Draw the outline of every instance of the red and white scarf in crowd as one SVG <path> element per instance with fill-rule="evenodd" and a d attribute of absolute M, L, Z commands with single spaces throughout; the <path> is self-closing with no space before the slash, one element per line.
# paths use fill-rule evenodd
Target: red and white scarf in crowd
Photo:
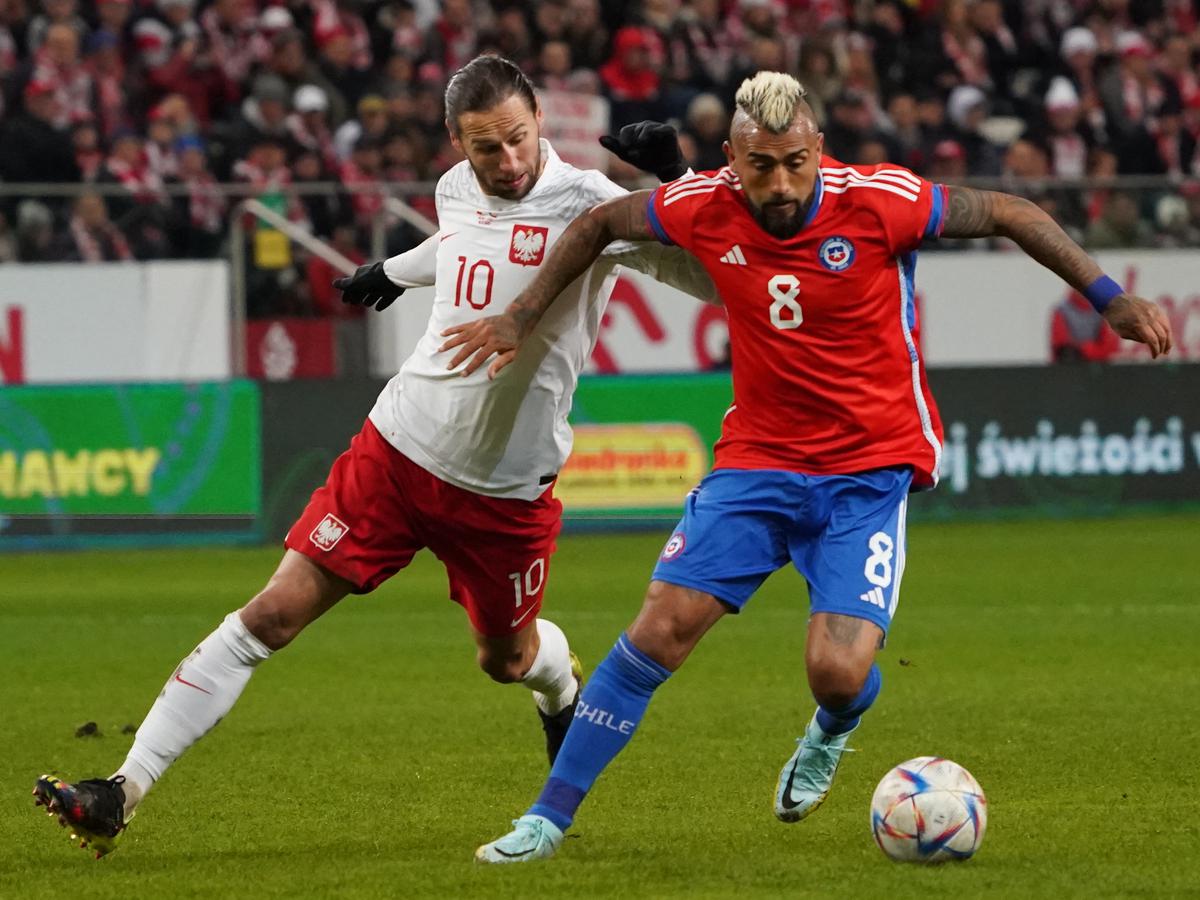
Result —
<path fill-rule="evenodd" d="M 1122 95 L 1125 115 L 1128 120 L 1134 122 L 1145 122 L 1148 132 L 1153 135 L 1157 133 L 1157 123 L 1155 119 L 1165 99 L 1165 93 L 1155 78 L 1144 84 L 1131 74 L 1123 73 L 1121 77 Z"/>
<path fill-rule="evenodd" d="M 59 66 L 49 56 L 47 49 L 43 47 L 35 56 L 35 63 L 30 81 L 50 86 L 58 103 L 58 113 L 52 124 L 59 128 L 65 128 L 77 123 L 91 120 L 93 116 L 92 103 L 92 76 L 81 63 L 67 66 Z"/>
<path fill-rule="evenodd" d="M 377 214 L 381 212 L 384 206 L 384 199 L 382 194 L 376 191 L 352 193 L 352 203 L 358 223 L 362 226 L 369 227 Z M 348 187 L 361 187 L 365 188 L 378 187 L 381 183 L 379 177 L 363 170 L 352 161 L 348 160 L 341 166 L 340 177 L 343 184 Z"/>
<path fill-rule="evenodd" d="M 986 46 L 978 35 L 973 33 L 963 42 L 947 28 L 942 30 L 942 43 L 945 54 L 954 64 L 963 83 L 983 87 L 989 86 L 990 80 L 986 65 Z"/>
<path fill-rule="evenodd" d="M 265 60 L 270 55 L 270 45 L 266 38 L 255 29 L 256 17 L 251 17 L 234 28 L 225 27 L 213 6 L 200 15 L 199 23 L 205 35 L 215 64 L 224 76 L 235 83 L 245 81 L 254 65 Z"/>
<path fill-rule="evenodd" d="M 155 203 L 166 200 L 162 180 L 149 166 L 143 157 L 135 167 L 115 157 L 110 157 L 107 161 L 107 168 L 139 203 Z"/>
<path fill-rule="evenodd" d="M 117 130 L 127 125 L 126 108 L 126 95 L 122 66 L 122 71 L 105 73 L 91 69 L 95 87 L 95 100 L 94 109 L 100 133 L 106 140 L 110 139 Z"/>
<path fill-rule="evenodd" d="M 188 206 L 190 222 L 194 227 L 209 233 L 219 233 L 224 227 L 227 200 L 218 189 L 216 180 L 210 173 L 204 172 L 194 176 L 187 177 L 182 180 L 188 191 Z"/>
<path fill-rule="evenodd" d="M 287 199 L 287 218 L 294 223 L 303 224 L 308 222 L 307 212 L 300 200 L 290 188 L 292 184 L 291 172 L 285 164 L 272 171 L 267 171 L 248 160 L 240 160 L 233 165 L 232 173 L 235 178 L 251 185 L 259 196 L 270 193 L 282 193 Z M 247 214 L 243 221 L 247 230 L 253 230 L 256 217 L 252 214 Z"/>
<path fill-rule="evenodd" d="M 145 150 L 148 167 L 161 181 L 174 176 L 178 173 L 178 157 L 172 147 L 164 147 L 154 141 L 146 141 Z"/>
<path fill-rule="evenodd" d="M 110 261 L 106 256 L 101 241 L 107 239 L 117 260 L 128 261 L 134 258 L 127 241 L 118 228 L 110 223 L 102 227 L 99 235 L 91 232 L 77 215 L 70 219 L 69 229 L 79 253 L 82 262 L 99 262 Z"/>
<path fill-rule="evenodd" d="M 338 7 L 336 0 L 312 0 L 313 15 L 312 36 L 319 47 L 326 38 L 342 32 L 349 37 L 353 50 L 351 65 L 354 69 L 364 70 L 371 67 L 372 59 L 370 35 L 362 18 L 355 14 L 344 11 Z"/>

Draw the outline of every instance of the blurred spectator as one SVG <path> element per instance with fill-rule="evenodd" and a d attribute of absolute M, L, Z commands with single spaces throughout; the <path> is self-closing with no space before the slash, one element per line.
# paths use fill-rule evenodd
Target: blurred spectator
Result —
<path fill-rule="evenodd" d="M 1093 136 L 1082 125 L 1082 107 L 1076 89 L 1066 77 L 1058 76 L 1053 80 L 1045 97 L 1045 126 L 1041 138 L 1049 151 L 1051 173 L 1060 178 L 1082 178 L 1085 174 L 1089 149 L 1095 142 Z"/>
<path fill-rule="evenodd" d="M 1177 88 L 1153 69 L 1152 48 L 1140 33 L 1125 31 L 1118 36 L 1119 63 L 1102 78 L 1099 89 L 1118 163 L 1118 171 L 1122 173 L 1162 173 L 1167 169 L 1156 142 L 1160 132 L 1160 116 L 1178 112 L 1181 108 Z"/>
<path fill-rule="evenodd" d="M 127 82 L 124 58 L 121 53 L 119 40 L 115 33 L 100 29 L 88 37 L 87 67 L 92 79 L 93 89 L 91 112 L 100 132 L 106 139 L 110 139 L 117 130 L 130 124 L 131 118 L 128 107 L 129 86 Z"/>
<path fill-rule="evenodd" d="M 601 19 L 599 0 L 567 0 L 568 8 L 568 19 L 566 31 L 566 38 L 571 47 L 571 55 L 575 66 L 592 70 L 598 70 L 608 57 L 609 33 Z"/>
<path fill-rule="evenodd" d="M 347 189 L 353 189 L 350 195 L 350 204 L 354 213 L 355 223 L 364 237 L 369 234 L 375 218 L 383 209 L 384 196 L 379 189 L 383 186 L 380 176 L 383 162 L 381 142 L 378 137 L 365 133 L 357 140 L 350 158 L 342 163 L 339 173 L 340 180 Z"/>
<path fill-rule="evenodd" d="M 547 41 L 542 47 L 538 60 L 535 82 L 541 89 L 561 91 L 569 90 L 570 78 L 572 67 L 569 45 L 564 41 Z"/>
<path fill-rule="evenodd" d="M 178 168 L 172 182 L 186 187 L 186 194 L 174 198 L 176 217 L 180 232 L 177 239 L 181 252 L 188 258 L 210 258 L 218 252 L 227 223 L 226 215 L 228 204 L 215 179 L 208 170 L 207 158 L 202 140 L 194 136 L 184 136 L 177 142 Z"/>
<path fill-rule="evenodd" d="M 1016 38 L 1004 20 L 1003 7 L 1000 0 L 975 0 L 970 9 L 970 17 L 972 26 L 982 40 L 984 49 L 983 57 L 987 72 L 987 82 L 992 90 L 994 99 L 1000 101 L 1007 111 L 1011 109 L 1013 95 L 1011 82 L 1012 74 L 1019 68 L 1021 55 Z"/>
<path fill-rule="evenodd" d="M 123 60 L 133 51 L 132 22 L 133 0 L 96 0 L 97 31 L 109 34 L 115 39 L 119 57 Z"/>
<path fill-rule="evenodd" d="M 20 261 L 17 237 L 9 225 L 8 217 L 0 211 L 0 264 Z"/>
<path fill-rule="evenodd" d="M 95 124 L 88 122 L 77 124 L 71 131 L 71 140 L 74 151 L 74 157 L 80 173 L 81 180 L 89 182 L 94 181 L 104 160 L 105 155 L 101 147 L 99 134 Z"/>
<path fill-rule="evenodd" d="M 918 70 L 920 83 L 935 85 L 942 90 L 950 90 L 958 86 L 971 86 L 982 90 L 991 87 L 986 44 L 970 23 L 967 0 L 945 0 L 940 11 L 940 27 L 932 30 L 923 50 L 918 56 Z"/>
<path fill-rule="evenodd" d="M 306 264 L 305 275 L 314 310 L 319 317 L 360 318 L 365 312 L 365 306 L 342 303 L 340 292 L 332 287 L 332 281 L 344 273 L 316 254 L 311 254 Z M 343 224 L 334 228 L 331 238 L 332 248 L 347 258 L 357 266 L 366 263 L 366 257 L 357 247 L 355 230 L 351 225 Z"/>
<path fill-rule="evenodd" d="M 346 121 L 333 135 L 333 145 L 339 162 L 349 158 L 361 137 L 368 136 L 380 141 L 385 136 L 390 126 L 387 103 L 379 95 L 367 95 L 357 104 L 357 118 Z M 440 116 L 440 104 L 437 109 Z"/>
<path fill-rule="evenodd" d="M 695 156 L 689 162 L 693 169 L 700 171 L 720 169 L 727 164 L 723 146 L 728 135 L 729 117 L 723 102 L 715 94 L 700 94 L 693 99 L 687 108 L 686 131 L 694 142 Z"/>
<path fill-rule="evenodd" d="M 54 123 L 58 128 L 65 128 L 72 124 L 92 118 L 92 101 L 93 81 L 79 54 L 80 39 L 78 31 L 71 25 L 57 22 L 48 26 L 44 34 L 44 40 L 34 59 L 30 81 L 47 86 L 53 91 L 57 102 Z"/>
<path fill-rule="evenodd" d="M 54 124 L 59 118 L 59 105 L 54 87 L 45 82 L 31 81 L 24 86 L 24 111 L 15 116 L 6 117 L 0 128 L 0 178 L 12 182 L 71 182 L 80 180 L 80 171 L 74 157 L 74 150 L 69 134 Z"/>
<path fill-rule="evenodd" d="M 165 181 L 178 173 L 178 159 L 175 145 L 178 136 L 174 125 L 163 105 L 152 110 L 148 118 L 147 135 L 145 150 L 148 168 L 160 179 Z"/>
<path fill-rule="evenodd" d="M 1184 196 L 1164 195 L 1158 198 L 1154 208 L 1154 222 L 1158 232 L 1156 245 L 1165 248 L 1183 248 L 1200 246 L 1200 221 L 1193 222 L 1188 201 Z"/>
<path fill-rule="evenodd" d="M 239 85 L 248 79 L 255 65 L 265 60 L 269 54 L 269 42 L 258 31 L 254 0 L 215 0 L 200 16 L 199 25 L 205 38 L 207 54 L 214 68 L 226 79 L 235 85 Z"/>
<path fill-rule="evenodd" d="M 334 146 L 333 134 L 330 128 L 328 118 L 329 101 L 326 92 L 316 85 L 307 84 L 300 87 L 293 96 L 294 112 L 287 118 L 287 126 L 293 141 L 297 146 L 316 153 L 325 167 L 331 170 L 336 167 L 338 159 Z"/>
<path fill-rule="evenodd" d="M 38 200 L 28 199 L 20 202 L 17 207 L 17 216 L 16 239 L 19 260 L 23 262 L 38 262 L 51 261 L 54 235 L 54 217 L 49 207 Z"/>
<path fill-rule="evenodd" d="M 734 49 L 730 35 L 722 20 L 719 0 L 695 0 L 682 9 L 672 28 L 669 38 L 670 58 L 670 73 L 673 80 L 695 91 L 712 91 L 724 89 L 729 79 L 732 66 Z"/>
<path fill-rule="evenodd" d="M 878 138 L 875 127 L 873 111 L 867 96 L 859 90 L 848 89 L 835 98 L 830 105 L 828 121 L 824 127 L 825 139 L 825 152 L 841 160 L 851 161 L 857 158 L 861 143 Z"/>
<path fill-rule="evenodd" d="M 43 12 L 31 18 L 26 33 L 25 42 L 28 51 L 33 54 L 40 50 L 49 36 L 50 29 L 56 25 L 67 26 L 74 34 L 76 47 L 82 44 L 89 31 L 86 21 L 77 13 L 77 0 L 40 0 Z"/>
<path fill-rule="evenodd" d="M 278 75 L 265 74 L 257 77 L 253 83 L 252 93 L 242 102 L 240 115 L 229 130 L 234 160 L 245 158 L 251 148 L 267 138 L 277 141 L 285 147 L 291 146 L 292 138 L 289 122 L 290 92 L 285 82 Z"/>
<path fill-rule="evenodd" d="M 1119 349 L 1119 339 L 1103 319 L 1092 307 L 1088 300 L 1077 292 L 1072 291 L 1053 309 L 1050 332 L 1051 358 L 1056 363 L 1103 362 L 1114 356 Z"/>
<path fill-rule="evenodd" d="M 925 140 L 918 116 L 918 107 L 915 97 L 908 93 L 896 93 L 889 102 L 887 109 L 887 121 L 890 139 L 894 155 L 892 161 L 909 168 L 919 171 L 923 169 L 926 159 L 924 146 Z"/>
<path fill-rule="evenodd" d="M 981 127 L 988 115 L 987 97 L 981 89 L 972 85 L 962 85 L 951 91 L 946 106 L 946 114 L 954 130 L 954 136 L 966 151 L 969 171 L 973 174 L 984 175 L 1000 175 L 1000 156 L 996 148 L 982 132 Z"/>
<path fill-rule="evenodd" d="M 329 237 L 337 223 L 348 216 L 344 214 L 342 199 L 337 193 L 326 190 L 316 192 L 305 192 L 298 195 L 305 212 L 305 217 L 310 224 L 312 233 L 321 237 Z M 336 180 L 335 170 L 325 166 L 320 155 L 310 150 L 302 150 L 292 163 L 293 183 L 299 186 L 327 183 Z"/>
<path fill-rule="evenodd" d="M 53 252 L 54 258 L 64 261 L 95 262 L 130 261 L 134 258 L 128 242 L 118 227 L 111 222 L 103 199 L 95 193 L 83 193 L 75 200 L 66 233 L 60 237 Z"/>
<path fill-rule="evenodd" d="M 806 89 L 807 94 L 806 98 L 818 121 L 824 126 L 829 122 L 829 106 L 841 90 L 841 81 L 833 54 L 828 46 L 818 40 L 805 42 L 800 61 L 799 79 Z"/>
<path fill-rule="evenodd" d="M 599 70 L 612 106 L 610 124 L 614 131 L 625 125 L 644 119 L 662 120 L 666 118 L 661 89 L 660 73 L 663 55 L 663 47 L 656 33 L 650 28 L 627 26 L 615 33 L 612 57 Z"/>
<path fill-rule="evenodd" d="M 427 55 L 438 62 L 446 72 L 451 73 L 462 67 L 475 56 L 478 37 L 474 22 L 470 0 L 444 0 L 441 5 L 441 13 L 428 37 Z"/>
<path fill-rule="evenodd" d="M 105 200 L 109 216 L 123 232 L 138 260 L 160 258 L 169 254 L 169 201 L 163 189 L 163 181 L 150 167 L 143 139 L 130 129 L 114 135 L 109 155 L 97 173 L 96 184 L 120 185 L 124 190 L 114 195 L 106 195 Z"/>
<path fill-rule="evenodd" d="M 1147 223 L 1141 219 L 1136 201 L 1129 193 L 1114 190 L 1109 196 L 1100 218 L 1089 225 L 1086 232 L 1086 246 L 1093 250 L 1150 247 L 1154 245 L 1153 231 Z"/>
<path fill-rule="evenodd" d="M 933 147 L 929 169 L 929 176 L 931 180 L 941 183 L 961 182 L 967 176 L 967 161 L 966 152 L 960 143 L 952 139 L 944 139 Z"/>
<path fill-rule="evenodd" d="M 1003 163 L 1003 176 L 1010 179 L 1046 179 L 1050 172 L 1047 154 L 1040 145 L 1031 140 L 1023 138 L 1013 142 L 1005 152 Z"/>

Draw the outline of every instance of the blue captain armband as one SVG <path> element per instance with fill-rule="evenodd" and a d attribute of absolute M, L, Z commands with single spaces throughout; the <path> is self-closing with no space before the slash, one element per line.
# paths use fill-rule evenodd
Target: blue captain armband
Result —
<path fill-rule="evenodd" d="M 1097 312 L 1103 313 L 1113 300 L 1125 291 L 1117 282 L 1106 275 L 1102 275 L 1089 285 L 1081 292 Z"/>

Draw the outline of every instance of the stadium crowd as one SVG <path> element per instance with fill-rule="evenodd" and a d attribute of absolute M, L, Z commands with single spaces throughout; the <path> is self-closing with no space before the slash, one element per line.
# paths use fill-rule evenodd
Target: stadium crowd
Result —
<path fill-rule="evenodd" d="M 827 152 L 849 163 L 897 162 L 942 182 L 987 175 L 1035 197 L 1089 247 L 1200 246 L 1200 4 L 1194 0 L 653 0 L 618 4 L 590 0 L 444 0 L 292 0 L 276 4 L 251 0 L 0 0 L 0 179 L 7 182 L 90 182 L 110 189 L 69 200 L 5 196 L 0 207 L 0 260 L 108 260 L 215 255 L 227 234 L 229 202 L 214 186 L 239 181 L 358 260 L 382 201 L 378 193 L 303 193 L 305 183 L 336 182 L 353 187 L 433 181 L 458 158 L 443 125 L 442 92 L 448 75 L 480 52 L 496 51 L 520 63 L 540 88 L 605 96 L 610 103 L 612 128 L 644 118 L 676 121 L 688 161 L 698 169 L 720 167 L 732 96 L 741 79 L 762 68 L 797 73 L 825 130 Z M 1061 180 L 1133 174 L 1171 176 L 1171 188 L 1148 192 L 1066 189 Z M 307 301 L 330 311 L 338 306 L 328 291 Z M 410 244 L 416 235 L 400 231 L 390 249 Z"/>

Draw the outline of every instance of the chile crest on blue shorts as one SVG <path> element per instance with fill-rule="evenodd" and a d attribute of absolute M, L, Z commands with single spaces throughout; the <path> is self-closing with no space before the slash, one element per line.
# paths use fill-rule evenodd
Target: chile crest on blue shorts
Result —
<path fill-rule="evenodd" d="M 821 244 L 818 253 L 821 264 L 830 271 L 838 272 L 843 271 L 851 266 L 855 258 L 855 249 L 853 243 L 847 238 L 840 236 L 835 236 L 827 239 Z"/>
<path fill-rule="evenodd" d="M 662 561 L 669 561 L 679 555 L 684 549 L 686 545 L 686 540 L 682 532 L 675 532 L 670 538 L 664 548 L 660 557 Z"/>

